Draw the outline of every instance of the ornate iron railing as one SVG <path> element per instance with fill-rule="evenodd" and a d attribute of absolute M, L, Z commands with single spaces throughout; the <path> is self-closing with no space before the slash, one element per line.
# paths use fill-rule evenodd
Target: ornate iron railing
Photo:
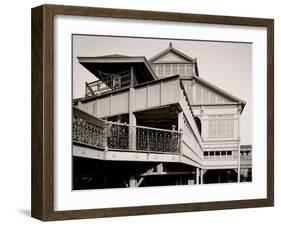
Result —
<path fill-rule="evenodd" d="M 179 153 L 180 151 L 181 133 L 180 133 L 176 131 L 170 131 L 155 129 L 146 128 L 139 127 L 136 131 L 136 149 L 139 150 L 147 151 L 152 152 L 161 152 L 165 153 L 166 152 Z"/>
<path fill-rule="evenodd" d="M 103 121 L 96 118 L 76 108 L 73 108 L 73 113 L 72 132 L 72 136 L 73 142 L 92 146 L 100 148 L 104 148 L 106 147 L 105 132 L 105 124 Z"/>
<path fill-rule="evenodd" d="M 106 122 L 96 118 L 91 115 L 76 108 L 73 108 L 73 128 L 72 135 L 74 143 L 84 145 L 91 146 L 103 149 L 125 151 L 146 152 L 169 153 L 180 153 L 181 138 L 182 134 L 175 130 L 167 130 L 148 127 L 137 126 L 133 126 L 126 124 L 111 122 Z"/>
<path fill-rule="evenodd" d="M 174 130 L 167 130 L 155 128 L 139 126 L 134 126 L 125 124 L 109 122 L 107 123 L 108 143 L 108 149 L 113 149 L 133 151 L 144 152 L 150 152 L 173 153 L 180 153 L 181 135 L 183 135 L 179 132 Z"/>
<path fill-rule="evenodd" d="M 126 125 L 122 124 L 118 124 L 110 122 L 108 122 L 106 132 L 107 130 L 107 139 L 108 149 L 128 150 L 129 148 L 129 127 Z"/>

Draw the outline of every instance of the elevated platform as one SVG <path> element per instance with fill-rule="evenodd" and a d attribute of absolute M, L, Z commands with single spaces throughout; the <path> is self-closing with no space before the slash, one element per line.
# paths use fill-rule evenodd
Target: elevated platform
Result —
<path fill-rule="evenodd" d="M 77 108 L 73 108 L 73 156 L 108 161 L 124 161 L 147 162 L 162 162 L 181 163 L 203 169 L 235 169 L 238 167 L 237 162 L 237 156 L 228 155 L 229 150 L 236 151 L 236 144 L 232 143 L 223 144 L 228 151 L 221 151 L 218 157 L 215 147 L 208 145 L 201 149 L 201 153 L 198 151 L 201 147 L 200 142 L 196 141 L 196 136 L 191 136 L 189 127 L 183 127 L 182 131 L 162 129 L 142 126 L 134 126 L 123 123 L 109 122 L 99 119 Z M 213 155 L 202 155 L 207 152 L 209 153 L 213 152 Z M 224 152 L 226 155 L 220 155 Z M 224 147 L 221 144 L 220 148 Z"/>

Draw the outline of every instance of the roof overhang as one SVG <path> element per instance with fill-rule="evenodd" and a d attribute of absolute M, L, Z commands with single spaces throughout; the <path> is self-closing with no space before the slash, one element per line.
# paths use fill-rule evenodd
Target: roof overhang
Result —
<path fill-rule="evenodd" d="M 157 77 L 144 56 L 138 56 L 134 57 L 126 56 L 103 56 L 99 57 L 77 57 L 80 64 L 84 66 L 84 67 L 98 78 L 103 79 L 99 75 L 99 70 L 105 73 L 112 74 L 123 71 L 130 70 L 132 66 L 136 76 L 137 82 L 144 82 L 151 81 L 157 79 Z"/>

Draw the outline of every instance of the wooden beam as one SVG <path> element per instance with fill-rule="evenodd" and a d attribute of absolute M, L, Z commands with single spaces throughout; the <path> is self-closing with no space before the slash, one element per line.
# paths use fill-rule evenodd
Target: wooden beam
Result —
<path fill-rule="evenodd" d="M 139 176 L 154 176 L 169 175 L 190 175 L 194 174 L 194 172 L 188 171 L 177 171 L 173 172 L 169 171 L 171 172 L 153 172 L 149 174 L 145 173 L 144 173 Z"/>

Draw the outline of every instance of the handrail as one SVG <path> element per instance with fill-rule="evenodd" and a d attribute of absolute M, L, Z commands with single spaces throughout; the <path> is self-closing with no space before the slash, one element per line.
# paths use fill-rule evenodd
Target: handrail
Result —
<path fill-rule="evenodd" d="M 167 132 L 176 133 L 182 134 L 182 131 L 172 130 L 158 128 L 152 127 L 141 126 L 137 125 L 133 125 L 125 123 L 115 122 L 109 121 L 105 121 L 106 124 L 111 124 L 125 126 L 133 127 L 137 128 L 150 129 L 159 131 L 163 131 Z"/>
<path fill-rule="evenodd" d="M 192 109 L 190 102 L 188 98 L 188 96 L 185 89 L 181 78 L 180 80 L 180 86 L 182 89 L 183 93 L 185 97 L 185 99 L 188 105 L 192 115 L 194 122 L 195 120 L 195 116 Z M 196 123 L 195 124 L 197 129 L 200 135 L 199 127 L 198 129 L 198 127 Z M 203 141 L 202 137 L 200 136 L 201 140 Z"/>
<path fill-rule="evenodd" d="M 79 116 L 77 117 L 82 118 L 91 123 L 99 127 L 100 127 L 104 128 L 106 124 L 105 125 L 105 121 L 96 117 L 95 117 L 92 115 L 78 108 L 73 106 L 73 116 Z"/>
<path fill-rule="evenodd" d="M 72 134 L 72 138 L 73 142 L 78 142 L 76 143 L 88 145 L 100 148 L 105 148 L 106 146 L 105 125 L 104 121 L 92 116 L 89 114 L 77 108 L 73 107 L 73 111 L 72 126 L 73 127 Z"/>
<path fill-rule="evenodd" d="M 85 85 L 85 96 L 92 96 L 100 94 L 104 92 L 117 89 L 128 86 L 132 83 L 135 85 L 137 82 L 136 78 L 137 77 L 133 76 L 133 81 L 132 81 L 131 72 L 130 70 L 122 73 L 109 74 L 112 75 L 103 80 L 99 80 L 87 83 L 86 81 Z"/>
<path fill-rule="evenodd" d="M 86 145 L 101 148 L 105 150 L 131 151 L 142 152 L 148 152 L 180 154 L 180 150 L 182 133 L 175 130 L 169 130 L 157 128 L 125 124 L 127 123 L 110 122 L 99 119 L 77 108 L 73 107 L 73 143 L 80 145 Z"/>

